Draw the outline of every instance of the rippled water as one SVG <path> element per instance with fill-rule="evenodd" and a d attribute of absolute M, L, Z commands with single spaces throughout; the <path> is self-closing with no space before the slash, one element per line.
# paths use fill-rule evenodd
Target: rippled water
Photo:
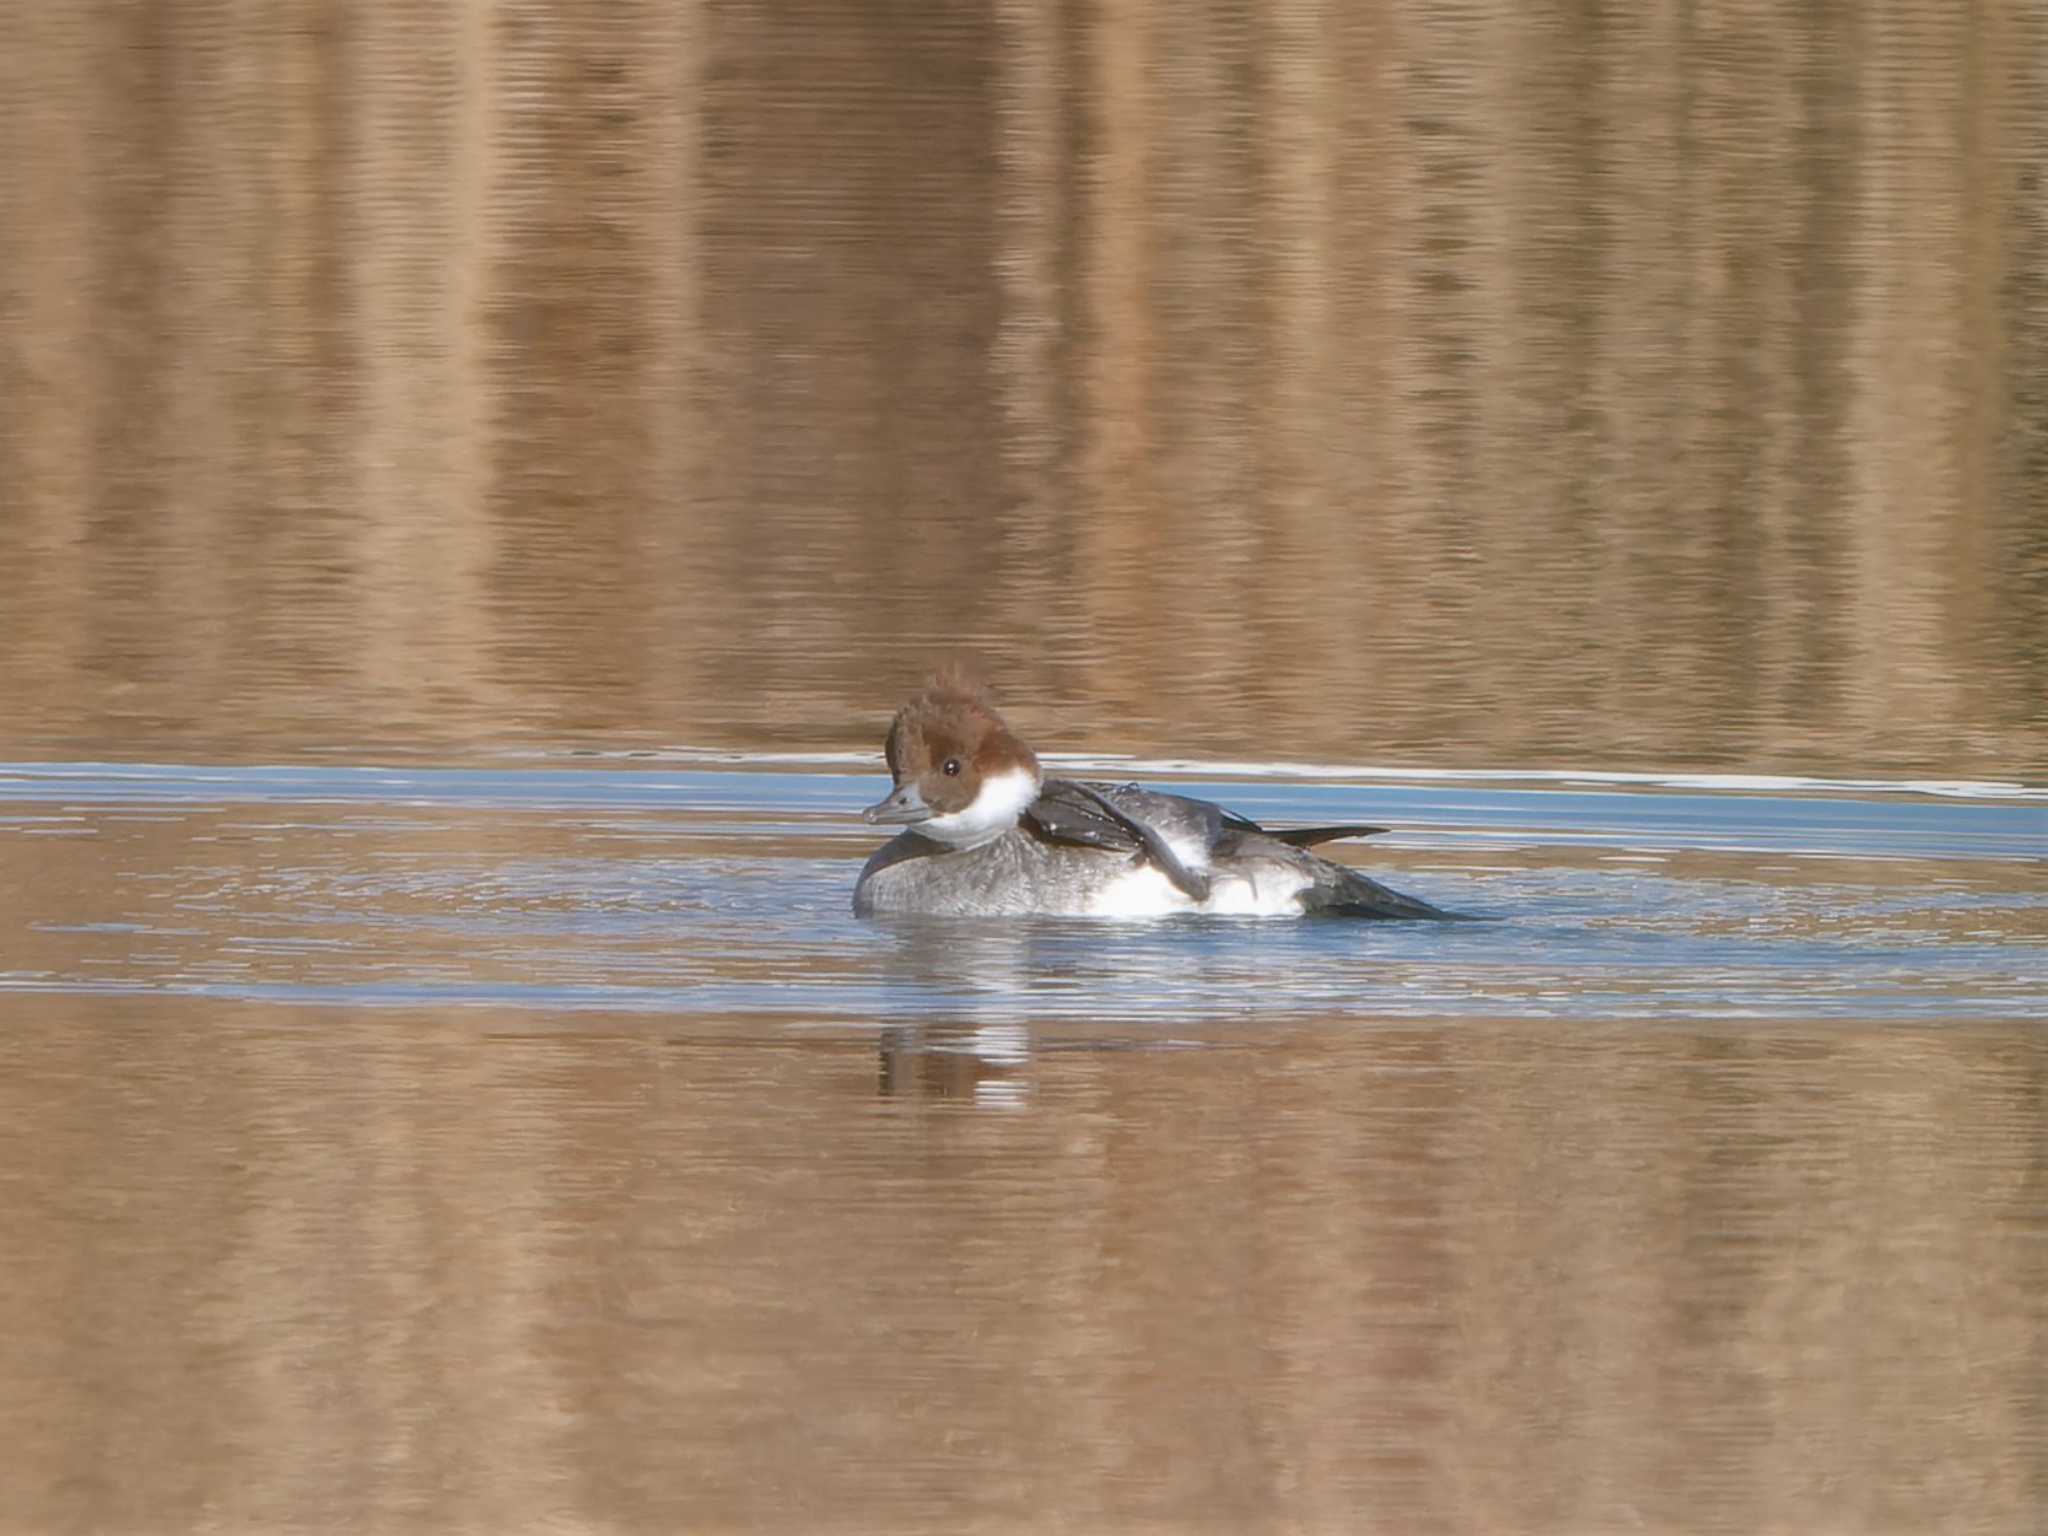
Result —
<path fill-rule="evenodd" d="M 1884 785 L 1606 775 L 1219 777 L 1188 764 L 1170 782 L 1280 825 L 1370 814 L 1396 829 L 1345 854 L 1444 905 L 1494 920 L 1459 929 L 1184 920 L 1106 931 L 1094 922 L 862 924 L 847 909 L 853 871 L 878 838 L 852 814 L 874 787 L 839 764 L 642 760 L 410 768 L 15 765 L 0 782 L 5 827 L 52 908 L 33 912 L 0 986 L 368 1005 L 433 1002 L 886 1020 L 969 1013 L 1007 1020 L 1205 1017 L 1340 1009 L 1368 1016 L 1660 1014 L 2017 1017 L 2038 1013 L 2048 916 L 2048 793 L 2005 784 Z M 1143 773 L 1177 765 L 1094 762 L 1087 770 Z"/>
<path fill-rule="evenodd" d="M 1194 789 L 1275 821 L 1369 814 L 1395 830 L 1341 855 L 1485 922 L 1451 926 L 1221 921 L 870 924 L 849 916 L 851 879 L 877 835 L 850 815 L 877 784 L 868 760 L 665 753 L 265 767 L 34 762 L 0 769 L 0 1284 L 14 1323 L 0 1349 L 7 1528 L 365 1529 L 2034 1530 L 2048 1427 L 2048 792 L 2021 785 L 1384 772 L 1074 761 Z"/>

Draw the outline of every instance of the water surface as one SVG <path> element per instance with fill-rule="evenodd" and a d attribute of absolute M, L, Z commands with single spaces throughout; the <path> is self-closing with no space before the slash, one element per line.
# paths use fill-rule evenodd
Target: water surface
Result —
<path fill-rule="evenodd" d="M 1383 1014 L 1623 1014 L 2021 1017 L 2037 1010 L 2048 792 L 1979 782 L 1881 786 L 1610 775 L 1217 778 L 1190 764 L 1168 781 L 1279 825 L 1370 815 L 1397 825 L 1345 855 L 1447 907 L 1492 919 L 1472 926 L 1266 924 L 1190 919 L 1105 931 L 1095 922 L 861 924 L 847 910 L 851 877 L 878 837 L 852 814 L 874 787 L 837 763 L 707 766 L 701 753 L 564 763 L 523 758 L 486 766 L 183 768 L 161 765 L 55 764 L 0 766 L 0 820 L 37 871 L 31 892 L 74 891 L 75 913 L 33 916 L 30 946 L 0 985 L 374 1005 L 412 1002 L 917 1019 L 964 1008 L 1021 1019 L 1277 1013 L 1335 1006 Z M 1072 771 L 1166 769 L 1076 759 Z"/>
<path fill-rule="evenodd" d="M 1365 814 L 1395 829 L 1341 856 L 1486 923 L 857 923 L 848 911 L 873 763 L 678 751 L 282 765 L 19 763 L 0 768 L 0 1221 L 13 1325 L 0 1349 L 0 1423 L 13 1468 L 0 1510 L 19 1528 L 1034 1530 L 1677 1529 L 2032 1530 L 2048 1486 L 2047 795 L 2019 784 L 1275 771 L 1248 765 L 1073 763 L 1198 789 L 1274 822 Z"/>

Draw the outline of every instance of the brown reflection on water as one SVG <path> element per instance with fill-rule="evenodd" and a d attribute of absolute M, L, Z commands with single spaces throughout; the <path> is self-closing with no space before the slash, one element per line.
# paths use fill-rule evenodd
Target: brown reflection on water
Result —
<path fill-rule="evenodd" d="M 9 624 L 0 706 L 15 739 L 115 741 L 126 751 L 543 734 L 853 745 L 938 648 L 980 646 L 1011 697 L 1071 721 L 1071 744 L 1469 761 L 1752 762 L 2039 772 L 2048 761 L 2048 310 L 2042 19 L 2020 0 L 1729 8 L 1424 3 L 927 7 L 590 0 L 414 9 L 285 0 L 260 6 L 10 5 L 0 26 L 0 604 Z"/>
<path fill-rule="evenodd" d="M 11 1529 L 963 1529 L 2031 1531 L 2039 1519 L 2048 1374 L 2048 1055 L 2036 1030 L 1319 1023 L 1207 1032 L 1200 1049 L 1101 1049 L 1096 1036 L 1052 1028 L 1011 1067 L 925 1054 L 878 1061 L 874 1037 L 748 1021 L 549 1028 L 536 1016 L 327 1012 L 57 997 L 9 1002 L 0 1038 L 1 1436 L 11 1449 L 0 1516 Z"/>

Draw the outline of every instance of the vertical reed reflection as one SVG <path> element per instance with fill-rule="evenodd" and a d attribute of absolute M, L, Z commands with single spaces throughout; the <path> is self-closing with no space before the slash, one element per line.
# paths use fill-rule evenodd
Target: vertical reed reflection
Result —
<path fill-rule="evenodd" d="M 496 1014 L 324 1012 L 67 997 L 4 1037 L 0 1289 L 32 1326 L 0 1332 L 0 1416 L 10 1467 L 0 1505 L 19 1528 L 993 1530 L 1150 1528 L 1180 1531 L 2033 1530 L 2044 1414 L 2043 1046 L 2037 1031 L 1953 1026 L 1854 1028 L 1328 1023 L 1185 1051 L 1053 1050 L 1020 1067 L 1031 1109 L 979 1110 L 939 1073 L 906 1076 L 878 1103 L 874 1040 L 700 1019 L 682 1033 Z"/>
<path fill-rule="evenodd" d="M 1013 699 L 1075 710 L 1074 739 L 1246 751 L 1273 729 L 1306 754 L 1476 760 L 1717 761 L 2039 770 L 2048 760 L 2048 291 L 2044 291 L 2044 22 L 2018 0 L 1730 8 L 1424 4 L 1422 0 L 958 5 L 468 1 L 436 9 L 216 0 L 178 7 L 9 6 L 0 17 L 0 154 L 0 591 L 11 639 L 0 704 L 16 735 L 236 743 L 594 733 L 850 742 L 935 648 L 987 648 Z"/>

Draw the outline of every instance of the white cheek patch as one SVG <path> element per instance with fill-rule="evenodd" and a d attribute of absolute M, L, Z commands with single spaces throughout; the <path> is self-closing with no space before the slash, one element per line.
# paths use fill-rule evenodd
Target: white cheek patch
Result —
<path fill-rule="evenodd" d="M 1023 769 L 1015 768 L 985 778 L 975 799 L 960 811 L 932 817 L 916 826 L 918 833 L 956 847 L 972 847 L 990 841 L 1013 828 L 1040 791 L 1039 777 Z"/>

